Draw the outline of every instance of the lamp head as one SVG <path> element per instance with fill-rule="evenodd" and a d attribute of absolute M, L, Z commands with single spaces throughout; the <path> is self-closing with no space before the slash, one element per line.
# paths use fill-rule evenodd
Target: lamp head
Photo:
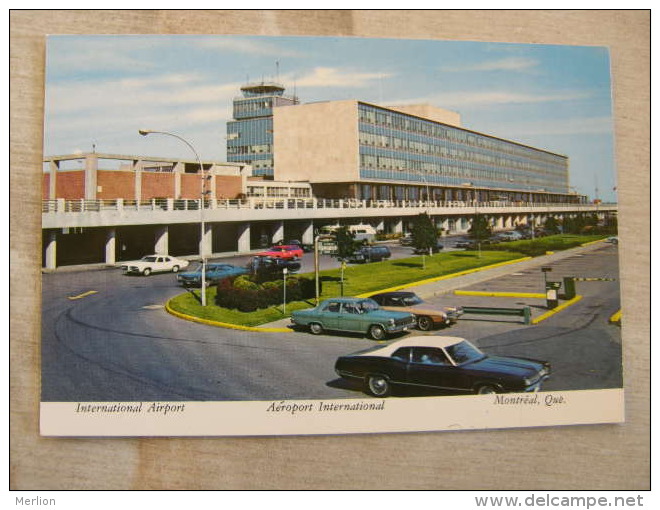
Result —
<path fill-rule="evenodd" d="M 141 129 L 138 131 L 140 135 L 145 136 L 153 132 L 151 130 Z"/>

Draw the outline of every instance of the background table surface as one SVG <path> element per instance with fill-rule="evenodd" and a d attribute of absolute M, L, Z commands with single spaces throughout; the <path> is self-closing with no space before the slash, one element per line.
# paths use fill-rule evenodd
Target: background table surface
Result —
<path fill-rule="evenodd" d="M 528 489 L 601 489 L 644 490 L 650 485 L 650 11 L 134 11 L 22 11 L 10 11 L 10 266 L 10 451 L 11 489 Z M 620 212 L 624 358 L 627 420 L 625 424 L 480 431 L 307 437 L 67 439 L 41 438 L 38 433 L 40 311 L 41 176 L 45 39 L 46 34 L 83 34 L 232 34 L 387 37 L 605 46 L 611 49 Z"/>

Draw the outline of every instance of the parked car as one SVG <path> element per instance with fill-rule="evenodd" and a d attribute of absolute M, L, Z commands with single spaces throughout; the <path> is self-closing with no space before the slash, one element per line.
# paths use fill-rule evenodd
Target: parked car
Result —
<path fill-rule="evenodd" d="M 348 258 L 348 262 L 355 263 L 378 262 L 387 259 L 391 257 L 391 253 L 388 247 L 376 245 L 377 246 L 362 246 Z"/>
<path fill-rule="evenodd" d="M 511 241 L 522 240 L 523 238 L 522 234 L 517 231 L 509 231 L 505 232 L 496 233 L 494 237 L 496 240 L 507 242 L 505 241 Z"/>
<path fill-rule="evenodd" d="M 466 240 L 461 240 L 463 241 L 456 241 L 453 245 L 454 248 L 468 248 L 471 246 L 471 242 Z"/>
<path fill-rule="evenodd" d="M 294 311 L 291 318 L 293 325 L 308 328 L 311 333 L 317 335 L 326 330 L 363 333 L 375 340 L 383 340 L 389 335 L 406 331 L 415 327 L 415 318 L 413 314 L 406 312 L 383 310 L 373 299 L 365 298 L 340 297 L 324 300 L 316 308 Z"/>
<path fill-rule="evenodd" d="M 364 382 L 367 392 L 377 397 L 387 397 L 394 386 L 399 385 L 430 388 L 477 394 L 538 391 L 543 383 L 549 376 L 551 368 L 548 362 L 526 358 L 491 356 L 483 352 L 467 340 L 456 337 L 421 335 L 407 338 L 340 357 L 335 362 L 335 371 L 340 377 Z"/>
<path fill-rule="evenodd" d="M 410 235 L 405 235 L 399 239 L 399 243 L 403 246 L 411 246 L 413 242 L 413 237 Z"/>
<path fill-rule="evenodd" d="M 139 260 L 122 263 L 120 267 L 124 274 L 140 274 L 144 276 L 148 276 L 153 273 L 160 272 L 172 272 L 177 273 L 180 269 L 184 269 L 189 265 L 189 261 L 177 258 L 167 255 L 148 255 L 143 257 Z"/>
<path fill-rule="evenodd" d="M 266 256 L 275 258 L 292 259 L 297 259 L 302 258 L 303 254 L 303 250 L 299 246 L 291 245 L 276 245 L 265 251 L 257 254 L 259 256 Z"/>
<path fill-rule="evenodd" d="M 251 259 L 246 268 L 246 271 L 252 274 L 258 274 L 261 278 L 263 280 L 270 278 L 281 278 L 283 271 L 286 268 L 289 273 L 294 273 L 301 269 L 301 264 L 297 261 L 281 258 L 257 255 Z"/>
<path fill-rule="evenodd" d="M 463 314 L 463 308 L 459 306 L 449 306 L 439 307 L 427 303 L 413 292 L 405 291 L 395 291 L 380 293 L 369 297 L 377 302 L 383 309 L 388 310 L 406 311 L 414 314 L 416 318 L 417 328 L 423 331 L 428 331 L 436 327 L 446 327 L 456 322 L 459 317 Z"/>
<path fill-rule="evenodd" d="M 303 252 L 307 253 L 308 252 L 312 252 L 314 248 L 312 244 L 304 244 L 299 240 L 290 240 L 287 244 L 292 246 L 296 246 L 300 248 Z"/>
<path fill-rule="evenodd" d="M 223 263 L 212 263 L 206 265 L 205 278 L 205 282 L 207 286 L 218 282 L 226 278 L 245 274 L 249 271 L 245 268 Z M 201 287 L 202 275 L 202 267 L 201 263 L 195 271 L 184 272 L 177 275 L 177 282 L 184 287 Z"/>
<path fill-rule="evenodd" d="M 618 236 L 611 236 L 606 239 L 606 242 L 613 244 L 619 244 Z"/>
<path fill-rule="evenodd" d="M 413 252 L 419 255 L 423 254 L 428 255 L 431 251 L 427 248 L 414 248 Z M 444 249 L 444 244 L 439 239 L 436 243 L 435 247 L 433 249 L 433 253 L 436 253 Z"/>

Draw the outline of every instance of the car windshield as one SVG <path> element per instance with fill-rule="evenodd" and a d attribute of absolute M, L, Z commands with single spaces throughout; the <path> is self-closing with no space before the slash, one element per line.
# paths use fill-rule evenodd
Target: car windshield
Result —
<path fill-rule="evenodd" d="M 448 347 L 445 349 L 449 355 L 457 365 L 463 364 L 476 361 L 483 359 L 486 355 L 476 347 L 466 340 Z"/>
<path fill-rule="evenodd" d="M 416 295 L 411 295 L 413 296 L 407 296 L 403 297 L 403 302 L 405 306 L 411 306 L 418 305 L 423 303 L 422 299 Z"/>
<path fill-rule="evenodd" d="M 378 310 L 379 309 L 379 305 L 374 300 L 370 299 L 365 299 L 360 302 L 358 306 L 365 312 L 369 312 L 371 311 Z"/>
<path fill-rule="evenodd" d="M 154 262 L 156 261 L 156 257 L 154 256 L 146 256 L 141 259 L 141 260 L 145 262 Z"/>

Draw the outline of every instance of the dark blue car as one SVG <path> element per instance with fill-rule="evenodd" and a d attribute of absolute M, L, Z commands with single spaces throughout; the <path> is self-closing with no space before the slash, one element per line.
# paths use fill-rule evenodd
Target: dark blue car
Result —
<path fill-rule="evenodd" d="M 207 286 L 218 282 L 226 278 L 249 273 L 247 268 L 235 266 L 230 264 L 222 263 L 212 263 L 206 265 L 206 272 L 205 277 Z M 177 274 L 177 282 L 184 287 L 200 287 L 202 274 L 201 265 L 194 271 L 185 272 Z"/>

